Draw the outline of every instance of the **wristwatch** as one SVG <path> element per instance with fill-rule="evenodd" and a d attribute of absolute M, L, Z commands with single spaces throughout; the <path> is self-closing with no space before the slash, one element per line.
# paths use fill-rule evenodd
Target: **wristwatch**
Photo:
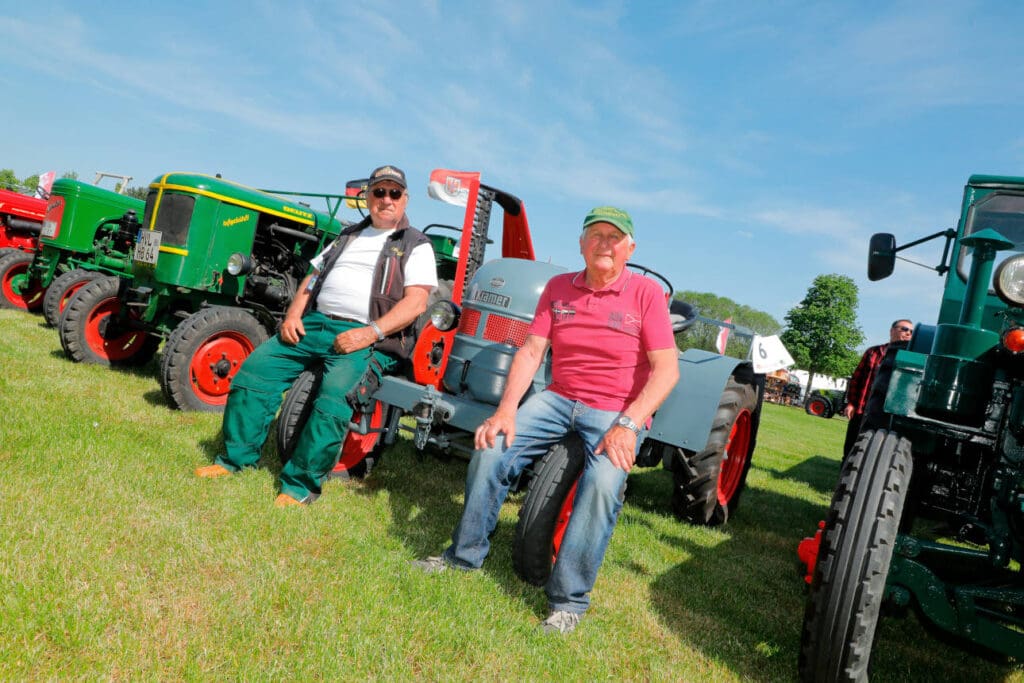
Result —
<path fill-rule="evenodd" d="M 616 419 L 615 425 L 627 428 L 632 431 L 635 435 L 639 436 L 641 429 L 629 416 L 622 414 Z"/>

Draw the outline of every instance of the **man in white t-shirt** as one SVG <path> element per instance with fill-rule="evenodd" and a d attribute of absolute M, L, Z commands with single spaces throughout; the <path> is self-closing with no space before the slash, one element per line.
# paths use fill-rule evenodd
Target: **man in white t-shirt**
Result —
<path fill-rule="evenodd" d="M 282 401 L 282 395 L 301 372 L 322 361 L 324 368 L 323 382 L 306 425 L 299 436 L 294 452 L 281 471 L 281 493 L 275 502 L 279 507 L 311 503 L 321 494 L 321 482 L 334 465 L 353 413 L 346 397 L 370 369 L 379 376 L 410 355 L 414 341 L 411 325 L 426 308 L 430 292 L 438 285 L 432 245 L 424 235 L 410 226 L 405 214 L 408 198 L 405 174 L 395 166 L 383 166 L 372 171 L 366 193 L 370 216 L 342 234 L 310 262 L 314 271 L 304 279 L 281 324 L 279 334 L 261 345 L 248 357 L 233 380 L 223 419 L 225 451 L 213 464 L 196 469 L 197 477 L 222 477 L 256 465 L 270 425 Z"/>

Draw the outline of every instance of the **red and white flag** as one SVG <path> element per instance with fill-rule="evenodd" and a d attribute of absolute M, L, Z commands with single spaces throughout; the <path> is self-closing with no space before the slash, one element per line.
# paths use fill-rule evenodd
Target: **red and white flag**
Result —
<path fill-rule="evenodd" d="M 716 348 L 721 355 L 724 355 L 730 330 L 729 327 L 722 326 L 716 340 Z M 731 317 L 724 320 L 725 323 L 731 323 Z"/>
<path fill-rule="evenodd" d="M 476 172 L 464 172 L 445 169 L 436 169 L 431 172 L 428 188 L 428 196 L 456 206 L 467 207 L 471 188 L 475 184 L 479 184 L 480 173 Z"/>

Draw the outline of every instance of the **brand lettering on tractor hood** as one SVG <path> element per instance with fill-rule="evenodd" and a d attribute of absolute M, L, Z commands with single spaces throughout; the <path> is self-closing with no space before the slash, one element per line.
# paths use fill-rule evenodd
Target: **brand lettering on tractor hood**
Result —
<path fill-rule="evenodd" d="M 302 217 L 308 219 L 313 219 L 313 213 L 300 210 L 287 206 L 282 206 L 282 212 Z"/>
<path fill-rule="evenodd" d="M 474 299 L 483 303 L 494 305 L 505 308 L 509 308 L 510 304 L 510 298 L 511 297 L 484 290 L 482 290 L 475 293 Z"/>
<path fill-rule="evenodd" d="M 241 223 L 250 221 L 251 214 L 245 214 L 240 216 L 223 221 L 223 226 L 226 227 L 232 226 Z"/>

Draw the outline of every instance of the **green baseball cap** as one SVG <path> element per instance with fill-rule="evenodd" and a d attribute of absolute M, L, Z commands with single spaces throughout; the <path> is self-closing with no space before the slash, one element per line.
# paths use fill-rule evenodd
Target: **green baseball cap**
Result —
<path fill-rule="evenodd" d="M 622 232 L 630 237 L 634 237 L 634 230 L 632 220 L 628 213 L 620 209 L 609 206 L 600 206 L 592 209 L 587 215 L 582 226 L 584 230 L 589 226 L 595 223 L 602 222 L 606 222 L 613 225 Z"/>

